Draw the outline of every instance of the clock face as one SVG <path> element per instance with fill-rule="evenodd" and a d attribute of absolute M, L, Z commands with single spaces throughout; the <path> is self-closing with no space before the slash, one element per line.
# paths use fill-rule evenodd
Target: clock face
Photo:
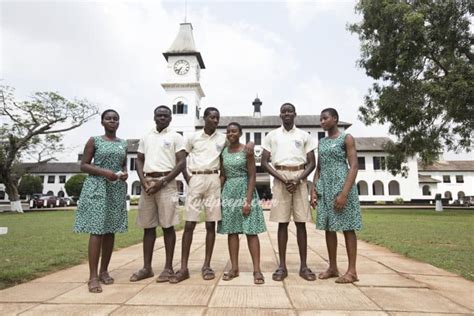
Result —
<path fill-rule="evenodd" d="M 185 75 L 189 70 L 190 66 L 187 60 L 179 60 L 177 61 L 176 61 L 173 67 L 174 70 L 176 74 L 181 75 Z"/>

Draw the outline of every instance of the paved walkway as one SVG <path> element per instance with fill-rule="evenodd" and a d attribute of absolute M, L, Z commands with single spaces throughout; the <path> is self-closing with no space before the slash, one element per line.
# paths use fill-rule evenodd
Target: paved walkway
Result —
<path fill-rule="evenodd" d="M 130 275 L 142 265 L 140 244 L 115 252 L 111 264 L 111 275 L 117 280 L 114 285 L 104 286 L 101 294 L 88 294 L 86 283 L 88 270 L 86 263 L 15 287 L 0 291 L 0 315 L 36 315 L 40 314 L 75 315 L 124 315 L 128 314 L 143 315 L 155 315 L 163 313 L 167 315 L 314 315 L 336 314 L 343 315 L 409 315 L 438 314 L 443 315 L 474 314 L 474 283 L 453 274 L 424 263 L 411 260 L 380 247 L 359 242 L 358 268 L 360 281 L 355 284 L 343 285 L 335 284 L 334 279 L 309 282 L 298 277 L 299 263 L 294 224 L 289 227 L 291 231 L 288 247 L 288 265 L 290 276 L 283 282 L 272 281 L 271 274 L 277 266 L 277 248 L 276 237 L 277 225 L 267 222 L 269 231 L 260 235 L 261 245 L 262 268 L 267 282 L 260 286 L 253 285 L 252 266 L 245 239 L 241 239 L 240 264 L 241 276 L 228 282 L 221 280 L 222 272 L 229 267 L 226 237 L 221 235 L 217 236 L 212 265 L 217 274 L 216 280 L 203 281 L 199 275 L 204 253 L 205 231 L 203 223 L 196 227 L 190 261 L 191 278 L 177 285 L 156 283 L 154 278 L 132 283 L 128 281 Z M 323 271 L 327 265 L 327 257 L 323 232 L 315 230 L 313 225 L 308 225 L 308 263 L 315 273 Z M 154 271 L 158 274 L 161 270 L 164 259 L 163 241 L 161 237 L 157 240 L 154 258 Z M 347 261 L 343 241 L 340 237 L 338 260 L 341 272 L 345 271 Z M 175 262 L 179 262 L 181 232 L 177 233 L 178 238 Z"/>

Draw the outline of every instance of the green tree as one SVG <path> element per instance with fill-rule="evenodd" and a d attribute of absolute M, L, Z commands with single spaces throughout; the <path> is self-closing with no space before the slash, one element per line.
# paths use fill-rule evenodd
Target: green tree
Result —
<path fill-rule="evenodd" d="M 25 195 L 30 196 L 35 193 L 42 193 L 43 189 L 43 184 L 40 177 L 35 176 L 26 174 L 22 176 L 18 187 L 18 191 L 20 195 Z"/>
<path fill-rule="evenodd" d="M 37 155 L 38 162 L 44 162 L 52 159 L 54 154 L 63 149 L 62 140 L 64 133 L 80 126 L 98 114 L 98 107 L 85 100 L 69 100 L 54 92 L 35 92 L 29 101 L 17 101 L 14 96 L 14 89 L 7 86 L 0 86 L 0 118 L 3 122 L 0 126 L 0 182 L 5 185 L 5 190 L 10 199 L 12 210 L 22 212 L 18 191 L 18 182 L 25 170 L 20 167 L 19 160 L 26 155 Z"/>
<path fill-rule="evenodd" d="M 65 189 L 68 195 L 70 196 L 79 197 L 85 180 L 87 176 L 84 174 L 78 174 L 69 178 L 67 182 L 65 184 Z"/>
<path fill-rule="evenodd" d="M 387 161 L 388 167 L 393 173 L 404 172 L 408 169 L 401 167 L 408 157 L 418 155 L 424 164 L 428 164 L 435 160 L 444 149 L 451 151 L 471 151 L 474 127 L 474 75 L 472 46 L 474 42 L 473 35 L 470 31 L 470 19 L 474 10 L 474 2 L 465 0 L 447 0 L 443 1 L 425 0 L 360 0 L 356 6 L 356 11 L 362 15 L 362 22 L 349 25 L 349 30 L 358 35 L 361 42 L 361 57 L 359 64 L 369 76 L 376 80 L 365 99 L 364 105 L 359 108 L 361 120 L 367 125 L 375 123 L 389 124 L 389 132 L 397 137 L 397 142 L 387 144 L 386 148 L 390 155 Z"/>

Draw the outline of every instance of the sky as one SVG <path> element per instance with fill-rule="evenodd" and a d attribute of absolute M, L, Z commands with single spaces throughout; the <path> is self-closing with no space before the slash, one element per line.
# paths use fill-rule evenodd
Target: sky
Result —
<path fill-rule="evenodd" d="M 47 1 L 0 0 L 0 79 L 2 83 L 15 87 L 17 99 L 27 99 L 34 91 L 55 91 L 68 98 L 85 98 L 98 105 L 101 111 L 112 107 L 121 114 L 121 124 L 117 135 L 122 138 L 139 138 L 153 126 L 153 109 L 164 102 L 165 96 L 161 83 L 166 81 L 166 61 L 162 54 L 170 47 L 179 29 L 179 24 L 185 21 L 192 23 L 197 49 L 201 52 L 206 68 L 201 73 L 201 84 L 206 95 L 202 100 L 202 107 L 217 106 L 223 115 L 251 115 L 253 111 L 252 102 L 257 94 L 263 103 L 261 115 L 277 115 L 281 103 L 288 102 L 295 104 L 298 114 L 319 114 L 323 108 L 334 107 L 339 111 L 341 120 L 353 124 L 348 131 L 356 137 L 374 137 L 387 136 L 387 126 L 365 126 L 358 118 L 358 110 L 372 81 L 357 64 L 360 54 L 360 44 L 357 36 L 347 31 L 347 25 L 361 20 L 354 11 L 355 1 L 343 0 L 285 1 L 157 1 L 81 1 L 77 0 Z M 103 130 L 98 117 L 78 129 L 68 132 L 65 138 L 66 152 L 57 156 L 60 161 L 74 161 L 89 137 L 102 134 Z M 472 159 L 472 154 L 450 155 L 445 155 L 445 159 Z"/>

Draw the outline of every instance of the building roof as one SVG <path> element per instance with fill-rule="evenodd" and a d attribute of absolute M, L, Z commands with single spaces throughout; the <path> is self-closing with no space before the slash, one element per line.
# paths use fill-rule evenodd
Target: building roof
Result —
<path fill-rule="evenodd" d="M 163 55 L 168 62 L 168 56 L 184 56 L 189 55 L 196 56 L 200 65 L 201 69 L 206 69 L 201 55 L 199 51 L 197 51 L 194 39 L 192 30 L 193 30 L 191 23 L 181 23 L 179 31 L 174 41 L 171 46 Z"/>
<path fill-rule="evenodd" d="M 271 116 L 263 116 L 259 117 L 247 116 L 221 116 L 219 122 L 218 128 L 226 128 L 230 122 L 237 122 L 244 128 L 276 128 L 282 126 L 281 118 L 277 115 L 273 115 Z M 315 127 L 321 127 L 320 122 L 320 115 L 298 115 L 295 119 L 295 125 L 300 128 Z M 196 128 L 204 128 L 204 123 L 203 118 L 201 118 L 195 122 Z M 352 125 L 346 122 L 340 121 L 339 126 L 346 128 L 350 127 Z"/>
<path fill-rule="evenodd" d="M 431 177 L 426 175 L 422 175 L 418 174 L 418 182 L 421 183 L 439 183 L 442 182 Z"/>
<path fill-rule="evenodd" d="M 458 161 L 437 161 L 435 162 L 431 165 L 427 166 L 423 166 L 423 165 L 420 160 L 419 162 L 418 160 L 418 170 L 421 171 L 474 171 L 474 160 L 460 160 Z"/>
<path fill-rule="evenodd" d="M 80 162 L 47 162 L 45 163 L 22 163 L 21 165 L 27 173 L 56 173 L 54 174 L 63 173 L 81 173 L 80 166 Z"/>
<path fill-rule="evenodd" d="M 379 152 L 384 151 L 384 145 L 390 141 L 392 141 L 387 137 L 355 137 L 356 150 L 358 151 L 371 152 Z"/>

